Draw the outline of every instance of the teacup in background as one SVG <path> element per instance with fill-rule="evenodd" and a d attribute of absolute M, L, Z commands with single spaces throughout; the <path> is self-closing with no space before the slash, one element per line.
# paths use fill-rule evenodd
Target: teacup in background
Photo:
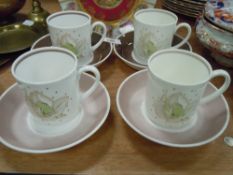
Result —
<path fill-rule="evenodd" d="M 50 35 L 52 43 L 53 46 L 62 47 L 68 49 L 74 53 L 77 57 L 79 60 L 79 65 L 83 65 L 87 64 L 91 62 L 93 58 L 93 51 L 99 47 L 102 43 L 106 35 L 107 30 L 105 25 L 103 22 L 97 21 L 92 24 L 91 23 L 91 18 L 87 13 L 79 11 L 64 11 L 60 12 L 54 13 L 47 18 L 47 22 Z M 91 46 L 91 36 L 93 29 L 97 26 L 101 28 L 102 28 L 102 36 L 100 40 L 93 46 Z"/>
<path fill-rule="evenodd" d="M 153 53 L 159 50 L 170 48 L 172 43 L 173 37 L 177 30 L 181 28 L 187 28 L 187 33 L 185 37 L 181 42 L 174 46 L 171 47 L 178 48 L 187 42 L 191 35 L 191 26 L 187 23 L 181 23 L 177 25 L 178 17 L 173 13 L 169 11 L 160 9 L 143 9 L 138 11 L 134 15 L 134 44 L 133 48 L 132 57 L 139 63 L 146 65 L 149 58 Z"/>
<path fill-rule="evenodd" d="M 155 53 L 148 59 L 148 78 L 145 101 L 143 107 L 145 115 L 159 128 L 166 131 L 177 132 L 186 130 L 193 126 L 197 118 L 197 106 L 200 104 L 207 103 L 222 94 L 229 86 L 231 80 L 229 74 L 223 70 L 212 70 L 211 65 L 203 58 L 199 55 L 191 52 L 175 49 L 166 49 Z M 222 86 L 210 95 L 202 97 L 206 87 L 210 80 L 218 76 L 224 77 L 224 82 Z"/>
<path fill-rule="evenodd" d="M 74 54 L 66 49 L 54 47 L 46 47 L 38 49 L 32 50 L 19 56 L 13 64 L 11 71 L 19 86 L 24 92 L 26 103 L 30 112 L 28 115 L 28 123 L 32 130 L 42 135 L 49 136 L 53 136 L 63 134 L 71 130 L 77 126 L 82 116 L 82 108 L 81 101 L 93 92 L 98 86 L 100 79 L 99 71 L 94 66 L 83 66 L 80 68 L 77 58 Z M 85 92 L 81 93 L 79 89 L 79 78 L 81 73 L 88 71 L 94 73 L 96 79 L 94 84 Z"/>

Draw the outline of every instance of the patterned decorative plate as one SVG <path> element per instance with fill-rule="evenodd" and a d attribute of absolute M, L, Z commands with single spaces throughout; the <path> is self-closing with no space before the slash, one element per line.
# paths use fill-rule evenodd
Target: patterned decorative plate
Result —
<path fill-rule="evenodd" d="M 60 4 L 61 9 L 64 10 L 80 10 L 85 12 L 92 16 L 93 19 L 103 21 L 107 25 L 108 31 L 108 35 L 113 37 L 117 36 L 121 27 L 127 25 L 127 23 L 131 22 L 132 17 L 135 12 L 140 9 L 150 8 L 154 8 L 155 4 L 156 4 L 157 0 L 58 0 Z M 99 32 L 98 28 L 94 31 Z"/>
<path fill-rule="evenodd" d="M 95 19 L 103 21 L 111 25 L 115 25 L 119 23 L 123 23 L 129 19 L 137 9 L 142 8 L 146 8 L 150 5 L 144 0 L 77 0 L 78 6 L 81 10 L 85 11 L 91 15 Z"/>
<path fill-rule="evenodd" d="M 208 0 L 208 1 L 205 6 L 205 17 L 216 25 L 232 32 L 233 32 L 233 0 Z"/>
<path fill-rule="evenodd" d="M 196 21 L 196 35 L 200 42 L 205 47 L 211 51 L 209 52 L 218 63 L 227 67 L 232 68 L 233 68 L 233 33 L 227 31 L 219 28 L 214 25 L 206 20 L 205 18 L 201 18 Z"/>
<path fill-rule="evenodd" d="M 133 8 L 137 2 L 138 1 L 130 0 L 88 0 L 82 0 L 78 1 L 80 6 L 95 17 L 95 18 L 106 21 L 110 21 L 119 19 L 130 13 L 131 9 L 133 9 Z"/>

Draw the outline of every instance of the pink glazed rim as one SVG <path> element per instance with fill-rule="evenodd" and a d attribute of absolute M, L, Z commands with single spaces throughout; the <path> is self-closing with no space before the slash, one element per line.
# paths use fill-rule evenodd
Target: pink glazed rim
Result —
<path fill-rule="evenodd" d="M 147 117 L 144 116 L 140 108 L 140 106 L 144 99 L 147 76 L 148 70 L 141 70 L 131 75 L 124 80 L 118 89 L 116 97 L 117 108 L 120 114 L 123 119 L 128 125 L 132 129 L 140 135 L 145 138 L 153 142 L 163 145 L 171 147 L 182 148 L 188 148 L 201 146 L 209 143 L 213 141 L 219 137 L 224 132 L 227 127 L 229 123 L 230 117 L 229 107 L 227 102 L 223 95 L 222 95 L 211 102 L 204 105 L 200 105 L 198 108 L 198 113 L 199 117 L 196 123 L 193 127 L 186 131 L 178 133 L 173 133 L 164 131 L 159 129 L 152 124 Z M 208 83 L 206 94 L 216 90 L 216 87 L 210 83 Z M 211 114 L 207 111 L 212 111 Z"/>

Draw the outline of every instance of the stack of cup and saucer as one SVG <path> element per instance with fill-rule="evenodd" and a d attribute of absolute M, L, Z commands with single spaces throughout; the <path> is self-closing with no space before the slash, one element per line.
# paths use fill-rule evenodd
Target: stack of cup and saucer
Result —
<path fill-rule="evenodd" d="M 192 46 L 187 42 L 191 35 L 191 26 L 187 23 L 181 23 L 177 24 L 178 22 L 178 17 L 173 13 L 169 11 L 161 9 L 145 9 L 137 11 L 134 15 L 133 24 L 133 31 L 128 32 L 118 36 L 117 39 L 119 39 L 121 44 L 114 45 L 114 50 L 117 56 L 128 65 L 136 69 L 143 69 L 147 67 L 147 62 L 150 55 L 155 52 L 163 49 L 170 48 L 180 48 L 186 50 L 192 51 Z M 175 33 L 181 28 L 185 28 L 187 32 L 186 36 L 184 38 L 179 36 Z"/>
<path fill-rule="evenodd" d="M 17 83 L 13 85 L 2 94 L 0 98 L 1 124 L 0 122 L 1 134 L 0 141 L 8 147 L 18 151 L 30 153 L 47 153 L 59 151 L 72 147 L 82 142 L 94 134 L 103 124 L 107 117 L 110 110 L 110 99 L 109 94 L 106 88 L 100 80 L 100 73 L 96 67 L 90 64 L 93 60 L 95 50 L 101 46 L 106 35 L 106 27 L 104 23 L 98 21 L 91 24 L 91 19 L 89 15 L 83 12 L 75 11 L 66 11 L 52 14 L 47 19 L 49 30 L 49 36 L 51 45 L 39 47 L 35 48 L 35 43 L 33 49 L 19 56 L 12 65 L 12 73 Z M 103 32 L 93 46 L 91 43 L 91 34 L 94 27 L 101 27 Z M 90 71 L 94 76 L 85 73 Z M 10 108 L 13 104 L 14 108 Z"/>
<path fill-rule="evenodd" d="M 229 107 L 227 102 L 222 94 L 228 87 L 230 83 L 230 76 L 225 70 L 212 70 L 212 68 L 205 58 L 195 53 L 179 49 L 164 49 L 153 54 L 149 59 L 148 64 L 148 68 L 137 72 L 131 75 L 123 81 L 118 90 L 116 99 L 118 110 L 122 118 L 131 128 L 142 136 L 154 142 L 173 147 L 194 147 L 203 145 L 209 143 L 217 138 L 224 132 L 228 125 L 230 117 Z M 222 76 L 225 80 L 221 88 L 217 89 L 214 85 L 210 83 L 211 79 L 218 76 Z"/>
<path fill-rule="evenodd" d="M 205 47 L 209 50 L 210 50 L 211 56 L 220 64 L 226 67 L 232 68 L 233 66 L 233 59 L 232 61 L 233 55 L 233 1 L 231 0 L 217 0 L 215 1 L 209 1 L 206 3 L 204 11 L 201 17 L 197 19 L 196 32 L 196 34 L 199 40 L 203 45 Z"/>

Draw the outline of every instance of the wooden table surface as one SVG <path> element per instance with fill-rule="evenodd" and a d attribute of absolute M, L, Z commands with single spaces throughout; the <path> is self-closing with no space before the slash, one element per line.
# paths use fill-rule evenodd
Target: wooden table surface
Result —
<path fill-rule="evenodd" d="M 225 145 L 223 141 L 225 135 L 233 135 L 233 123 L 231 119 L 229 125 L 223 134 L 214 141 L 204 146 L 193 148 L 173 148 L 161 145 L 150 141 L 142 137 L 131 129 L 123 120 L 118 112 L 116 105 L 116 93 L 119 86 L 123 80 L 131 74 L 137 71 L 129 67 L 116 56 L 113 53 L 108 60 L 99 67 L 101 74 L 101 80 L 108 89 L 111 99 L 111 108 L 107 119 L 103 126 L 90 138 L 82 143 L 67 150 L 55 153 L 35 155 L 17 152 L 8 148 L 0 144 L 0 172 L 29 172 L 52 173 L 73 173 L 96 174 L 146 174 L 171 175 L 175 174 L 184 175 L 188 174 L 199 175 L 211 175 L 216 174 L 221 175 L 226 174 L 233 175 L 233 148 Z M 209 55 L 209 51 L 205 50 L 196 38 L 194 28 L 194 21 L 184 16 L 179 16 L 180 21 L 185 21 L 193 26 L 193 33 L 190 42 L 193 48 L 193 51 L 205 57 L 212 65 L 214 69 L 223 68 L 227 70 L 232 76 L 233 70 L 225 68 L 217 64 Z M 0 68 L 0 94 L 2 94 L 8 87 L 12 85 L 15 81 L 11 74 L 10 69 L 12 63 L 14 59 Z M 58 2 L 53 0 L 41 0 L 43 7 L 51 13 L 60 10 Z M 229 88 L 224 94 L 228 102 L 232 114 L 233 98 L 233 85 Z M 27 13 L 31 10 L 31 1 L 27 1 L 27 3 L 20 12 Z M 222 79 L 213 79 L 213 83 L 217 86 L 221 85 Z"/>

